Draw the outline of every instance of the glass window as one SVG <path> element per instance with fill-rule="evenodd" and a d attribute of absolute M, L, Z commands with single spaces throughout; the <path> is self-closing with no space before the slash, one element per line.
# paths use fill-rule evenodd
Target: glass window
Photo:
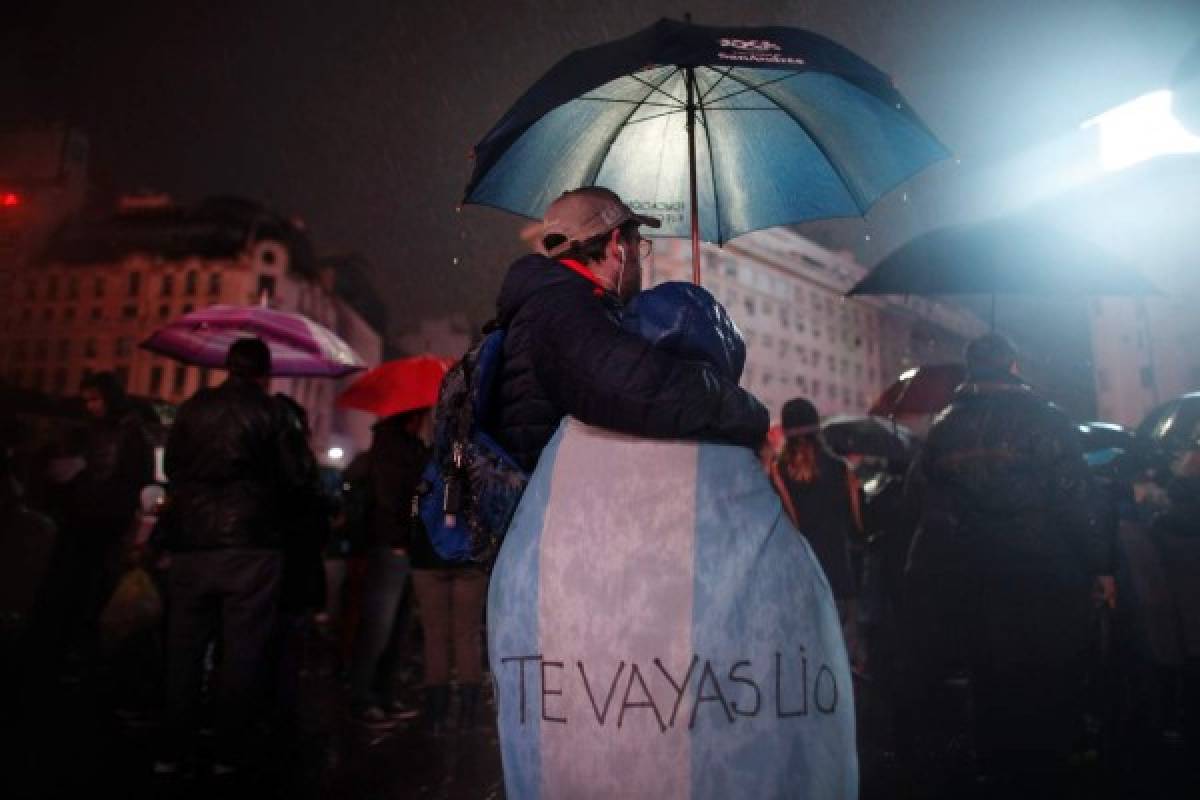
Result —
<path fill-rule="evenodd" d="M 173 293 L 174 281 L 174 276 L 168 273 L 163 275 L 161 279 L 160 292 L 160 296 L 167 297 Z"/>
<path fill-rule="evenodd" d="M 68 277 L 67 290 L 67 298 L 71 300 L 78 299 L 79 293 L 79 279 L 77 275 L 72 275 Z"/>
<path fill-rule="evenodd" d="M 195 270 L 187 272 L 185 279 L 185 295 L 190 296 L 195 295 L 197 290 L 198 274 Z"/>
<path fill-rule="evenodd" d="M 84 353 L 85 357 L 93 358 L 97 356 L 97 343 L 95 338 L 88 338 L 85 342 Z"/>
<path fill-rule="evenodd" d="M 127 358 L 131 353 L 131 340 L 127 337 L 118 337 L 115 342 L 115 356 L 118 358 Z"/>
<path fill-rule="evenodd" d="M 98 276 L 94 279 L 93 288 L 93 293 L 95 297 L 102 297 L 105 293 L 105 280 L 103 276 Z"/>
<path fill-rule="evenodd" d="M 168 305 L 163 304 L 159 306 L 158 312 L 158 316 L 160 320 L 167 320 L 170 315 L 170 309 Z"/>
<path fill-rule="evenodd" d="M 64 314 L 64 320 L 70 322 L 74 320 L 76 315 L 75 306 L 70 306 L 65 309 Z"/>
<path fill-rule="evenodd" d="M 57 357 L 61 360 L 65 360 L 69 357 L 70 349 L 70 341 L 66 339 L 63 339 L 58 342 Z"/>
<path fill-rule="evenodd" d="M 137 307 L 133 305 L 125 305 L 122 310 L 122 317 L 125 319 L 135 319 L 137 316 Z"/>
<path fill-rule="evenodd" d="M 182 393 L 185 389 L 187 377 L 187 366 L 178 363 L 175 367 L 173 379 L 173 391 L 176 395 Z"/>
<path fill-rule="evenodd" d="M 59 283 L 59 279 L 57 275 L 50 275 L 47 280 L 47 299 L 53 301 L 58 299 Z"/>
<path fill-rule="evenodd" d="M 209 275 L 208 290 L 209 295 L 219 295 L 221 291 L 221 274 L 218 272 L 214 272 Z"/>
<path fill-rule="evenodd" d="M 150 375 L 149 394 L 153 396 L 157 396 L 161 395 L 164 371 L 162 366 L 156 365 L 151 368 Z"/>
<path fill-rule="evenodd" d="M 34 358 L 39 361 L 43 362 L 48 358 L 49 348 L 49 342 L 44 339 L 36 341 L 34 348 Z"/>
<path fill-rule="evenodd" d="M 141 272 L 134 271 L 129 273 L 128 277 L 127 292 L 128 296 L 134 297 L 139 294 L 141 286 Z"/>
<path fill-rule="evenodd" d="M 90 319 L 93 321 L 100 321 L 102 318 L 102 309 L 99 307 L 92 307 L 90 315 Z"/>

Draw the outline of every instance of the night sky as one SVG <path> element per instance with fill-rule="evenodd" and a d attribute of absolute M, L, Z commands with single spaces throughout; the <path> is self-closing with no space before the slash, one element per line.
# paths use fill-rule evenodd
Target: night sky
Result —
<path fill-rule="evenodd" d="M 906 202 L 887 197 L 866 224 L 823 225 L 812 233 L 827 244 L 853 247 L 868 265 L 905 232 L 934 225 L 975 188 L 976 171 L 1077 125 L 1082 119 L 1144 91 L 1165 86 L 1175 65 L 1200 31 L 1200 3 L 1190 0 L 1008 0 L 826 0 L 822 2 L 636 2 L 540 0 L 536 2 L 377 1 L 139 2 L 120 3 L 40 2 L 7 16 L 0 57 L 0 117 L 65 120 L 89 135 L 95 198 L 141 188 L 166 191 L 185 203 L 213 194 L 239 193 L 304 218 L 320 252 L 360 251 L 373 262 L 377 286 L 393 308 L 393 329 L 405 330 L 418 317 L 465 311 L 477 322 L 486 318 L 506 263 L 521 251 L 517 219 L 489 209 L 455 210 L 470 171 L 467 153 L 528 85 L 570 50 L 632 33 L 664 15 L 679 18 L 688 10 L 700 24 L 778 24 L 809 28 L 841 42 L 889 73 L 927 123 L 962 161 L 937 167 L 908 186 Z"/>

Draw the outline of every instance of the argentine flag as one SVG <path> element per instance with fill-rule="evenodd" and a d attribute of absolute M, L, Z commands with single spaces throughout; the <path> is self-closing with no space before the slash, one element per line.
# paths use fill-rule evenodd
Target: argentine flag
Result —
<path fill-rule="evenodd" d="M 496 683 L 500 735 L 507 796 L 516 800 L 567 798 L 810 798 L 814 800 L 857 797 L 858 779 L 851 675 L 833 596 L 812 551 L 787 518 L 753 452 L 745 448 L 704 443 L 639 439 L 593 428 L 568 417 L 542 454 L 499 554 L 490 585 L 488 620 L 490 664 Z"/>

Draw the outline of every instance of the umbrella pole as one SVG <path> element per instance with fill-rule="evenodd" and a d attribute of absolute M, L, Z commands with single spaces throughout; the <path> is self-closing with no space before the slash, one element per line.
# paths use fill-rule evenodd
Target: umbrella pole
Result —
<path fill-rule="evenodd" d="M 696 155 L 695 140 L 695 120 L 694 71 L 689 67 L 685 72 L 686 95 L 686 125 L 688 140 L 690 208 L 692 263 L 692 277 L 694 285 L 701 285 L 700 270 L 699 227 L 697 199 Z"/>

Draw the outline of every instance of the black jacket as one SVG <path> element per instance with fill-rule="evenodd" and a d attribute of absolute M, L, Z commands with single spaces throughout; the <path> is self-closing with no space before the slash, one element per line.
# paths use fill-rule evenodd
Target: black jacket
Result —
<path fill-rule="evenodd" d="M 525 469 L 530 471 L 564 415 L 569 414 L 588 424 L 653 438 L 685 438 L 720 441 L 757 448 L 765 437 L 769 414 L 759 401 L 703 363 L 683 361 L 660 350 L 619 326 L 620 304 L 615 294 L 603 290 L 555 260 L 532 254 L 514 262 L 505 278 L 497 304 L 498 322 L 507 328 L 502 369 L 494 403 L 499 412 L 489 425 L 496 438 Z"/>
<path fill-rule="evenodd" d="M 247 548 L 279 549 L 292 520 L 287 510 L 306 485 L 307 464 L 295 451 L 296 439 L 289 430 L 290 420 L 286 409 L 256 384 L 232 376 L 217 388 L 201 389 L 180 407 L 166 445 L 165 470 L 170 483 L 170 498 L 165 527 L 167 549 L 178 551 Z"/>
<path fill-rule="evenodd" d="M 126 409 L 115 412 L 107 418 L 93 422 L 89 429 L 84 459 L 87 464 L 74 483 L 69 498 L 74 508 L 64 510 L 64 515 L 77 530 L 73 532 L 83 540 L 99 546 L 115 545 L 130 528 L 138 507 L 141 489 L 154 481 L 153 448 L 140 416 L 136 411 Z"/>
<path fill-rule="evenodd" d="M 367 471 L 371 493 L 367 515 L 368 541 L 371 546 L 406 550 L 410 547 L 412 521 L 411 514 L 412 499 L 424 468 L 430 457 L 430 449 L 416 436 L 405 430 L 406 421 L 402 414 L 379 421 L 374 427 Z"/>
<path fill-rule="evenodd" d="M 970 568 L 993 573 L 1036 575 L 1041 579 L 1075 584 L 1108 570 L 1105 538 L 1096 518 L 1091 487 L 1076 428 L 1057 407 L 1039 398 L 1016 378 L 999 374 L 986 382 L 967 383 L 959 389 L 952 404 L 938 417 L 910 474 L 910 491 L 921 512 L 921 528 L 910 555 L 910 569 L 940 570 L 944 558 L 956 559 L 956 544 L 965 546 Z"/>

